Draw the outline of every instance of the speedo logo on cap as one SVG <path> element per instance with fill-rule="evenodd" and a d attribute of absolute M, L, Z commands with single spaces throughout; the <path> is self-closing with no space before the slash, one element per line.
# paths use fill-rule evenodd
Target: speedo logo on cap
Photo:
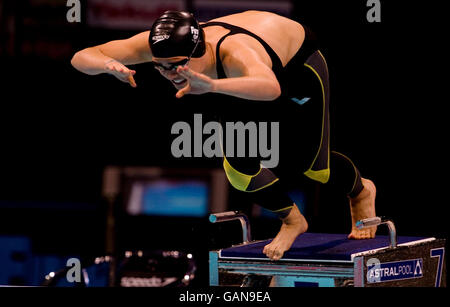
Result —
<path fill-rule="evenodd" d="M 152 37 L 153 44 L 155 44 L 163 40 L 169 39 L 170 37 L 170 35 L 166 34 L 162 35 L 157 35 Z"/>

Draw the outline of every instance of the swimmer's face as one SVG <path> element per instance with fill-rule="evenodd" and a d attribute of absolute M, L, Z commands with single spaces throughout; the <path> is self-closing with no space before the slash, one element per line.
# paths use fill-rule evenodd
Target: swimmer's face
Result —
<path fill-rule="evenodd" d="M 186 86 L 187 80 L 176 72 L 178 66 L 184 66 L 188 64 L 190 59 L 187 57 L 182 57 L 162 58 L 158 58 L 154 57 L 152 62 L 154 66 L 161 74 L 163 76 L 170 81 L 171 81 L 175 88 L 180 89 L 184 88 Z"/>

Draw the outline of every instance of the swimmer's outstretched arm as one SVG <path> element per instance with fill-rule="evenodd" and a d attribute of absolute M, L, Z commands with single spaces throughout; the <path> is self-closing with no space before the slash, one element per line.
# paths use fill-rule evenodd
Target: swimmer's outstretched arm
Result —
<path fill-rule="evenodd" d="M 281 90 L 280 85 L 274 73 L 267 63 L 265 63 L 255 51 L 243 45 L 239 45 L 235 43 L 232 47 L 228 47 L 228 51 L 223 52 L 224 56 L 222 61 L 224 69 L 228 77 L 224 79 L 212 79 L 204 75 L 191 70 L 187 67 L 178 67 L 177 72 L 184 77 L 189 80 L 188 85 L 177 93 L 176 97 L 180 98 L 186 94 L 201 94 L 209 92 L 224 94 L 250 100 L 265 101 L 271 101 L 277 99 L 281 94 Z"/>
<path fill-rule="evenodd" d="M 152 61 L 152 55 L 148 42 L 149 30 L 138 34 L 128 39 L 111 41 L 103 44 L 87 48 L 77 52 L 73 57 L 71 61 L 73 67 L 82 72 L 89 75 L 95 75 L 103 73 L 110 73 L 122 81 L 129 83 L 133 86 L 136 86 L 133 76 L 136 72 L 127 68 L 125 65 L 137 64 Z"/>

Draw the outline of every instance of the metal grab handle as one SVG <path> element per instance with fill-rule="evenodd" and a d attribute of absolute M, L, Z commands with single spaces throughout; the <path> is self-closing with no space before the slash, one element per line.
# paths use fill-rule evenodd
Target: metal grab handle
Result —
<path fill-rule="evenodd" d="M 220 222 L 224 222 L 234 220 L 239 220 L 241 224 L 242 230 L 243 239 L 243 243 L 247 243 L 251 242 L 251 237 L 250 224 L 247 216 L 244 214 L 237 211 L 229 211 L 221 213 L 211 214 L 210 213 L 209 220 L 212 223 Z"/>
<path fill-rule="evenodd" d="M 386 224 L 387 225 L 389 230 L 390 244 L 390 248 L 396 248 L 397 246 L 397 235 L 395 226 L 392 220 L 388 219 L 384 217 L 372 217 L 374 218 L 369 218 L 361 220 L 356 223 L 356 228 L 361 229 L 368 227 L 377 226 L 382 224 Z"/>

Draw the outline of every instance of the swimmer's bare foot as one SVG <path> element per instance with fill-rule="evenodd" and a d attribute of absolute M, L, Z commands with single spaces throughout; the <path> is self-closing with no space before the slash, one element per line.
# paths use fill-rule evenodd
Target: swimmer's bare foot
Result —
<path fill-rule="evenodd" d="M 289 214 L 286 218 L 282 220 L 282 225 L 280 230 L 276 237 L 269 244 L 264 247 L 263 252 L 266 256 L 273 260 L 279 260 L 287 250 L 289 250 L 291 246 L 297 237 L 308 229 L 308 224 L 306 220 L 299 210 L 295 203 Z"/>
<path fill-rule="evenodd" d="M 350 207 L 352 222 L 352 228 L 351 232 L 348 236 L 349 239 L 365 239 L 374 238 L 376 232 L 377 226 L 361 229 L 357 229 L 355 224 L 359 220 L 376 216 L 375 211 L 375 206 L 376 188 L 373 182 L 370 180 L 362 178 L 362 182 L 364 186 L 364 188 L 359 195 L 354 198 L 350 198 Z"/>

